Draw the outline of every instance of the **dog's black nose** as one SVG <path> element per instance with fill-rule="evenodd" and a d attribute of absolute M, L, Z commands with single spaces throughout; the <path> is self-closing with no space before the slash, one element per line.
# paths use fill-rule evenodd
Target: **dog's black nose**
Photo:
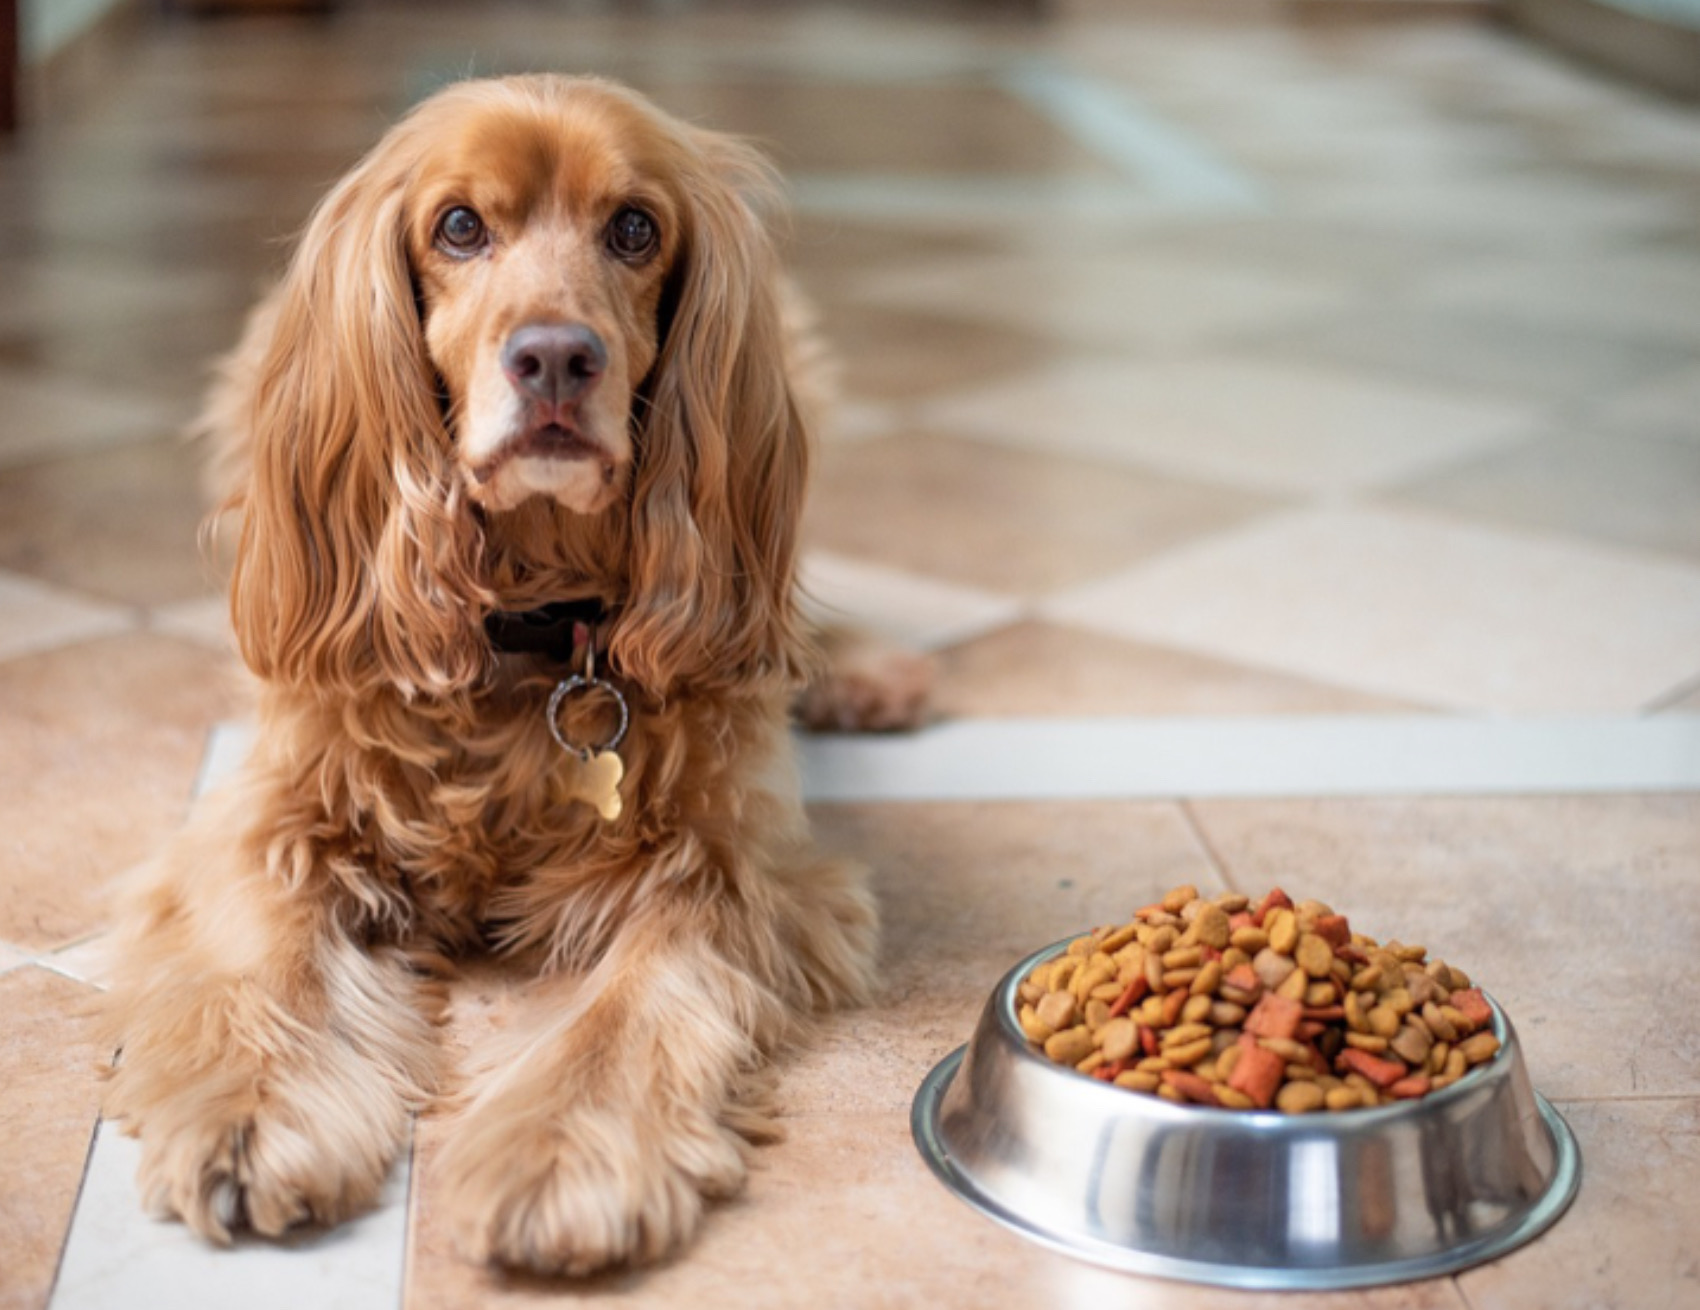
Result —
<path fill-rule="evenodd" d="M 552 405 L 575 400 L 593 388 L 608 365 L 606 347 L 597 333 L 582 324 L 535 324 L 515 330 L 501 350 L 501 365 L 513 385 L 523 392 Z"/>

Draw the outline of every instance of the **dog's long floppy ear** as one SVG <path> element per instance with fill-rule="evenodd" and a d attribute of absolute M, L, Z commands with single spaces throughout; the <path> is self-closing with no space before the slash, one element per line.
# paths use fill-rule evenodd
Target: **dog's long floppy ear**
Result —
<path fill-rule="evenodd" d="M 662 313 L 664 339 L 643 406 L 632 516 L 632 574 L 627 607 L 612 636 L 611 654 L 622 672 L 655 689 L 726 687 L 798 677 L 806 648 L 794 598 L 797 535 L 807 478 L 808 440 L 787 374 L 776 251 L 757 209 L 773 192 L 772 173 L 756 153 L 729 138 L 693 131 L 693 161 L 681 166 L 685 208 L 682 244 Z"/>
<path fill-rule="evenodd" d="M 487 653 L 480 632 L 485 599 L 474 577 L 479 531 L 463 507 L 410 279 L 403 204 L 410 156 L 404 128 L 386 140 L 327 196 L 313 216 L 288 273 L 253 330 L 270 334 L 263 352 L 246 345 L 237 355 L 253 360 L 241 405 L 249 436 L 251 470 L 240 497 L 245 513 L 232 582 L 232 615 L 244 658 L 262 678 L 355 694 L 386 684 L 408 696 L 462 686 L 480 674 Z"/>

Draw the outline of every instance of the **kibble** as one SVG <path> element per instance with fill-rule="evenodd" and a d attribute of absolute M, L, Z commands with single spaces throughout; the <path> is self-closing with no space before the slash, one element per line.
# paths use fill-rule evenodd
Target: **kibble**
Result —
<path fill-rule="evenodd" d="M 1294 901 L 1278 888 L 1255 902 L 1239 893 L 1203 898 L 1195 887 L 1182 886 L 1136 912 L 1130 922 L 1086 934 L 1034 969 L 1018 987 L 1019 1022 L 1025 1036 L 1051 1060 L 1131 1091 L 1179 1103 L 1300 1114 L 1347 1111 L 1421 1097 L 1451 1084 L 1498 1053 L 1490 1003 L 1465 974 L 1416 946 L 1354 934 L 1346 918 L 1318 901 Z"/>

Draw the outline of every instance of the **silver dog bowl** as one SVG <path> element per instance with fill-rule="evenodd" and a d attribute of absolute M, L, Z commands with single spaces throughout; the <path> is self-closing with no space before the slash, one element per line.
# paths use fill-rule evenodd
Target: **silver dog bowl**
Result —
<path fill-rule="evenodd" d="M 1403 1282 L 1441 1275 L 1495 1258 L 1536 1237 L 1560 1217 L 1580 1184 L 1580 1156 L 1566 1123 L 1530 1085 L 1514 1029 L 1496 1003 L 1492 1005 L 1500 1052 L 1456 1083 L 1419 1100 L 1370 1109 L 1298 1116 L 1173 1104 L 1085 1077 L 1033 1051 L 1018 1026 L 1015 992 L 1038 962 L 1066 949 L 1066 941 L 1036 953 L 1007 974 L 991 996 L 969 1045 L 951 1054 L 925 1079 L 913 1103 L 912 1126 L 918 1149 L 945 1186 L 977 1210 L 1037 1242 L 1096 1264 L 1142 1274 L 1241 1288 L 1319 1290 Z"/>

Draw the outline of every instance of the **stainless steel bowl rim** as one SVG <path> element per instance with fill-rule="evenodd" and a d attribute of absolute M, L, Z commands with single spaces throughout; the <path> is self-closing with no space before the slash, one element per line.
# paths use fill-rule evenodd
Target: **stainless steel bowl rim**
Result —
<path fill-rule="evenodd" d="M 1241 1265 L 1191 1260 L 1116 1244 L 1085 1235 L 1055 1230 L 1018 1213 L 986 1193 L 955 1162 L 939 1133 L 939 1108 L 968 1050 L 964 1045 L 951 1052 L 924 1078 L 912 1104 L 911 1125 L 915 1144 L 935 1176 L 962 1201 L 993 1220 L 1046 1247 L 1088 1262 L 1126 1272 L 1241 1289 L 1322 1291 L 1399 1283 L 1446 1275 L 1496 1258 L 1537 1237 L 1559 1218 L 1576 1195 L 1581 1175 L 1580 1154 L 1567 1124 L 1537 1091 L 1533 1100 L 1552 1140 L 1556 1159 L 1553 1176 L 1544 1193 L 1514 1227 L 1416 1259 L 1319 1267 Z M 1395 1105 L 1305 1116 L 1176 1104 L 1104 1084 L 1080 1089 L 1084 1094 L 1105 1096 L 1124 1108 L 1129 1097 L 1138 1097 L 1140 1114 L 1182 1121 L 1231 1117 L 1242 1131 L 1279 1133 L 1324 1131 L 1332 1116 L 1349 1117 L 1357 1128 L 1409 1115 L 1417 1106 L 1443 1107 L 1446 1097 L 1466 1095 L 1468 1077 L 1423 1098 Z M 993 993 L 994 1012 L 1019 1055 L 1086 1085 L 1096 1082 L 1033 1051 L 1016 1019 L 1015 993 L 1020 983 L 1040 962 L 1066 950 L 1070 937 L 1034 952 L 1006 974 Z M 1501 1008 L 1490 997 L 1496 1034 L 1504 1040 L 1507 1029 Z"/>

